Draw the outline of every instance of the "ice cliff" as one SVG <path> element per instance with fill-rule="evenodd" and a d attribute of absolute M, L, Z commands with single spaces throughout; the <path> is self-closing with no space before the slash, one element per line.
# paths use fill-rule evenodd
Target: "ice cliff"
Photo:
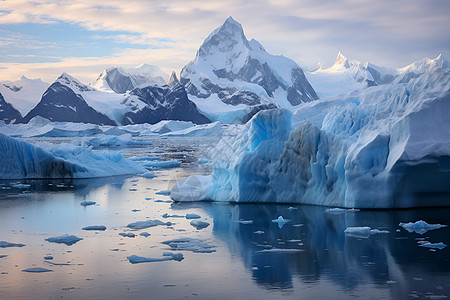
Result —
<path fill-rule="evenodd" d="M 212 161 L 213 171 L 210 176 L 192 176 L 179 181 L 172 190 L 171 198 L 178 201 L 212 200 L 216 201 L 300 203 L 342 207 L 373 208 L 440 206 L 450 206 L 448 198 L 435 196 L 450 194 L 450 72 L 431 72 L 412 79 L 406 83 L 393 83 L 353 92 L 348 94 L 302 104 L 292 112 L 284 109 L 278 109 L 263 111 L 254 116 L 235 140 L 223 139 L 217 147 Z"/>
<path fill-rule="evenodd" d="M 124 158 L 120 153 L 96 152 L 85 146 L 62 145 L 52 147 L 49 151 L 26 142 L 17 140 L 0 133 L 0 179 L 42 178 L 86 178 L 141 173 L 147 170 Z"/>

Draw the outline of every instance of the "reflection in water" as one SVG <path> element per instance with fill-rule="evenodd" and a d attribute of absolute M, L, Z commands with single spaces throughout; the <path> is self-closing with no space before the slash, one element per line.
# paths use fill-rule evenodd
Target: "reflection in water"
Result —
<path fill-rule="evenodd" d="M 180 204 L 172 204 L 172 210 L 182 210 L 195 207 L 204 209 L 214 220 L 213 234 L 226 242 L 232 255 L 238 256 L 260 286 L 270 289 L 288 289 L 293 287 L 293 278 L 298 277 L 302 282 L 313 284 L 323 280 L 331 281 L 349 293 L 362 285 L 375 285 L 381 289 L 390 289 L 392 298 L 407 298 L 416 296 L 449 294 L 450 265 L 448 249 L 433 251 L 418 246 L 417 241 L 421 239 L 449 244 L 449 228 L 431 231 L 423 236 L 408 233 L 397 225 L 401 222 L 424 219 L 431 223 L 450 224 L 450 209 L 433 209 L 386 211 L 367 211 L 335 213 L 327 213 L 323 207 L 299 206 L 293 209 L 283 205 L 226 204 L 214 203 Z M 382 230 L 388 230 L 390 234 L 380 234 L 364 239 L 345 236 L 344 231 L 349 226 L 367 226 Z M 280 229 L 271 221 L 279 216 L 293 220 Z M 285 253 L 270 252 L 261 250 L 274 248 L 303 250 L 301 252 Z M 253 222 L 236 222 L 241 220 L 252 220 Z"/>

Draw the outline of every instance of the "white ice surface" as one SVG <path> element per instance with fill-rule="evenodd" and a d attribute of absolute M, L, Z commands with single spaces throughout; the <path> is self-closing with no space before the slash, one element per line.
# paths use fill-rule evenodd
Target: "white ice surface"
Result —
<path fill-rule="evenodd" d="M 422 220 L 418 220 L 420 221 L 404 223 L 399 223 L 399 225 L 409 232 L 415 232 L 422 235 L 423 234 L 431 230 L 434 230 L 442 228 L 447 227 L 447 225 L 435 224 L 429 224 Z"/>

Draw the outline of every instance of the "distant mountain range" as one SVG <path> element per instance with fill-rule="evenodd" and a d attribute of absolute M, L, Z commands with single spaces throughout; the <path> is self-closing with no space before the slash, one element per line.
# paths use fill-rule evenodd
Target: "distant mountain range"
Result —
<path fill-rule="evenodd" d="M 293 108 L 304 102 L 317 101 L 321 98 L 385 84 L 402 84 L 425 73 L 440 72 L 449 72 L 449 65 L 440 54 L 435 60 L 426 58 L 401 69 L 388 69 L 371 64 L 347 59 L 340 51 L 333 66 L 326 68 L 319 66 L 316 70 L 307 72 L 292 60 L 283 56 L 272 55 L 256 40 L 247 40 L 241 25 L 230 17 L 206 38 L 200 47 L 194 59 L 181 70 L 179 81 L 174 71 L 170 76 L 158 67 L 144 64 L 135 68 L 112 67 L 103 71 L 94 82 L 87 86 L 64 72 L 52 85 L 37 79 L 29 79 L 23 76 L 15 82 L 6 81 L 0 82 L 0 120 L 6 123 L 26 123 L 36 116 L 40 116 L 52 121 L 90 123 L 108 125 L 120 125 L 144 123 L 156 123 L 162 120 L 172 120 L 191 121 L 198 124 L 220 121 L 226 123 L 244 123 L 260 110 L 280 107 Z"/>

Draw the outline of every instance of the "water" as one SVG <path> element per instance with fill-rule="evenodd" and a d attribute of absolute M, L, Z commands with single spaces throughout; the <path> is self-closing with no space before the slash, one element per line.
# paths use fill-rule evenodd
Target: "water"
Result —
<path fill-rule="evenodd" d="M 421 241 L 442 242 L 450 246 L 450 231 L 449 227 L 427 232 L 423 235 L 409 233 L 397 224 L 424 219 L 429 223 L 450 224 L 450 209 L 432 209 L 385 211 L 351 211 L 330 214 L 323 207 L 279 205 L 204 203 L 172 203 L 169 196 L 159 195 L 158 191 L 170 189 L 176 180 L 189 174 L 209 173 L 208 167 L 199 167 L 194 162 L 205 153 L 201 151 L 213 140 L 180 138 L 175 140 L 153 140 L 153 146 L 122 149 L 126 156 L 159 156 L 165 159 L 177 159 L 183 162 L 182 168 L 156 171 L 157 177 L 150 179 L 133 176 L 78 180 L 52 180 L 0 181 L 0 240 L 26 244 L 20 248 L 0 248 L 0 255 L 9 255 L 0 259 L 0 299 L 239 299 L 321 299 L 331 297 L 335 299 L 441 299 L 450 296 L 450 257 L 448 248 L 434 251 L 418 246 Z M 131 255 L 160 258 L 164 251 L 173 251 L 163 241 L 182 237 L 196 238 L 215 248 L 213 253 L 197 253 L 182 250 L 185 260 L 132 264 L 126 258 Z M 370 226 L 390 233 L 373 235 L 368 238 L 357 238 L 346 236 L 343 231 L 350 226 Z M 212 225 L 197 231 L 186 218 L 162 218 L 163 213 L 171 215 L 197 214 Z M 159 226 L 133 231 L 126 228 L 126 224 L 150 219 L 174 222 L 171 226 Z M 71 246 L 47 242 L 46 238 L 67 234 L 75 235 L 84 239 Z M 121 237 L 120 232 L 140 232 L 150 232 L 150 237 L 137 236 L 133 238 Z M 46 273 L 26 273 L 21 270 L 31 267 L 43 267 L 54 271 Z M 106 225 L 107 231 L 84 231 L 80 228 L 90 225 Z M 292 220 L 281 228 L 271 221 L 280 216 Z M 84 207 L 79 204 L 86 200 L 96 201 L 97 205 Z M 290 253 L 268 252 L 263 250 L 290 249 Z M 55 257 L 51 262 L 64 265 L 50 264 L 43 259 L 48 255 Z"/>

